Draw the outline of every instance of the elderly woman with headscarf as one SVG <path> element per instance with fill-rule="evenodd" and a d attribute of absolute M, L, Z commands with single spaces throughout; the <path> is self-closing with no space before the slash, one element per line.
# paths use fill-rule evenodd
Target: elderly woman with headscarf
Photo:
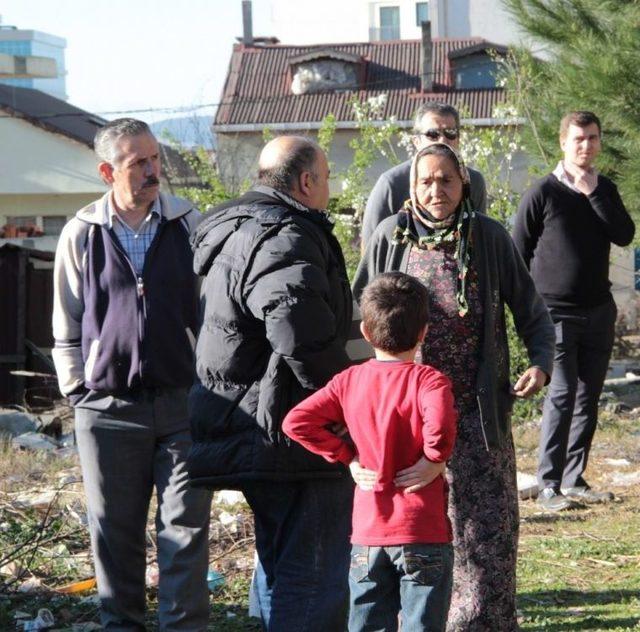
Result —
<path fill-rule="evenodd" d="M 430 301 L 429 329 L 417 361 L 434 366 L 452 380 L 459 415 L 457 443 L 446 473 L 450 486 L 449 515 L 452 523 L 455 555 L 454 580 L 448 630 L 508 632 L 518 629 L 515 602 L 515 577 L 518 531 L 518 516 L 515 455 L 509 420 L 514 397 L 530 397 L 547 383 L 553 366 L 554 329 L 546 308 L 506 229 L 495 220 L 475 212 L 470 203 L 468 173 L 457 154 L 445 144 L 433 144 L 421 150 L 414 159 L 411 171 L 411 197 L 397 215 L 382 221 L 371 239 L 356 274 L 353 291 L 357 300 L 366 284 L 380 272 L 403 271 L 420 280 L 428 289 Z M 511 388 L 509 380 L 509 356 L 505 318 L 505 303 L 511 310 L 518 333 L 526 345 L 531 364 Z M 397 474 L 396 484 L 403 487 L 429 482 L 439 469 L 424 458 L 412 467 Z M 355 465 L 354 477 L 359 484 L 366 484 L 375 473 Z"/>

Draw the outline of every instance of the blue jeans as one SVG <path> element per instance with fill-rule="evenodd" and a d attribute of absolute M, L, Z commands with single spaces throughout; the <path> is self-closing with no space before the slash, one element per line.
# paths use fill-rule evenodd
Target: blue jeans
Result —
<path fill-rule="evenodd" d="M 299 482 L 254 482 L 243 486 L 242 490 L 254 514 L 257 552 L 259 560 L 252 585 L 253 607 L 258 606 L 265 630 L 281 632 L 289 630 L 300 632 L 341 632 L 346 629 L 348 606 L 348 578 L 353 485 L 349 478 L 312 480 Z"/>
<path fill-rule="evenodd" d="M 445 630 L 452 589 L 453 550 L 451 544 L 408 544 L 395 546 L 352 546 L 351 565 L 349 576 L 350 600 L 349 632 L 385 631 L 390 632 L 398 630 L 398 613 L 401 612 L 402 630 L 409 632 L 416 631 L 441 632 Z"/>

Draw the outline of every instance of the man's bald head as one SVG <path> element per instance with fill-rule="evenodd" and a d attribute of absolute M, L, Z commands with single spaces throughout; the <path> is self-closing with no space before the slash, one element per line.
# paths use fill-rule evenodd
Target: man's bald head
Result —
<path fill-rule="evenodd" d="M 289 193 L 295 193 L 298 187 L 298 181 L 303 172 L 310 172 L 317 178 L 316 167 L 318 157 L 322 150 L 315 142 L 310 139 L 299 136 L 280 136 L 267 143 L 260 154 L 258 179 L 261 184 Z"/>

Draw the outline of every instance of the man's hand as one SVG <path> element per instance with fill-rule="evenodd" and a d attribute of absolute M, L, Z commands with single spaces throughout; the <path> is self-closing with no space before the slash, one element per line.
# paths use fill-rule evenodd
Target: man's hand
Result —
<path fill-rule="evenodd" d="M 528 398 L 540 391 L 543 387 L 547 379 L 547 375 L 542 370 L 537 367 L 529 367 L 519 378 L 514 386 L 513 393 L 516 397 L 523 398 Z"/>
<path fill-rule="evenodd" d="M 413 466 L 397 472 L 394 482 L 395 486 L 405 488 L 405 493 L 410 493 L 415 492 L 429 484 L 439 476 L 445 472 L 446 466 L 444 462 L 438 463 L 432 462 L 426 459 L 423 455 Z"/>
<path fill-rule="evenodd" d="M 367 469 L 361 466 L 357 457 L 355 457 L 349 466 L 352 477 L 359 488 L 365 491 L 371 491 L 376 483 L 377 475 L 375 471 Z"/>
<path fill-rule="evenodd" d="M 567 171 L 572 178 L 574 185 L 581 193 L 588 196 L 594 191 L 597 186 L 598 180 L 598 176 L 596 170 L 592 167 L 585 169 L 572 165 L 571 171 Z"/>

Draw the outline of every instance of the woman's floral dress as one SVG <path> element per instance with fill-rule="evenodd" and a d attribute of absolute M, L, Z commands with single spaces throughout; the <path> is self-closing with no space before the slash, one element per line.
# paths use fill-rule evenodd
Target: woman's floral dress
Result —
<path fill-rule="evenodd" d="M 476 396 L 476 379 L 480 358 L 483 328 L 483 310 L 477 273 L 473 265 L 473 251 L 468 275 L 467 292 L 469 311 L 465 317 L 459 317 L 455 296 L 458 271 L 454 255 L 455 244 L 449 241 L 433 249 L 411 248 L 407 273 L 420 280 L 428 289 L 430 298 L 429 328 L 419 360 L 438 369 L 452 380 L 459 416 L 457 441 L 447 472 L 449 487 L 449 516 L 453 527 L 455 556 L 452 600 L 447 627 L 447 631 L 510 632 L 518 629 L 515 604 L 515 576 L 518 529 L 518 508 L 513 445 L 487 451 Z"/>

